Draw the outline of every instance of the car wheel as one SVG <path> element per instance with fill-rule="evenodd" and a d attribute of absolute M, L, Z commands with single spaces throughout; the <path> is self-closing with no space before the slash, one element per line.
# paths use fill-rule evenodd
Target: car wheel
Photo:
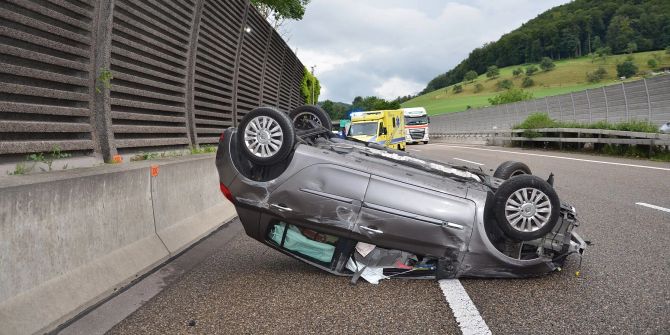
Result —
<path fill-rule="evenodd" d="M 506 161 L 499 165 L 495 171 L 493 175 L 494 177 L 504 179 L 506 180 L 510 178 L 521 175 L 528 175 L 532 174 L 530 168 L 525 164 L 520 162 L 512 161 Z"/>
<path fill-rule="evenodd" d="M 285 113 L 270 107 L 261 107 L 253 110 L 244 116 L 238 127 L 237 138 L 238 142 L 243 153 L 250 161 L 259 165 L 270 165 L 278 163 L 287 158 L 293 149 L 295 142 L 295 132 L 290 118 Z"/>
<path fill-rule="evenodd" d="M 288 114 L 296 130 L 308 130 L 313 128 L 313 123 L 325 128 L 330 132 L 332 129 L 332 122 L 328 114 L 324 110 L 317 106 L 311 105 L 304 105 L 293 110 Z"/>
<path fill-rule="evenodd" d="M 423 143 L 427 145 L 429 142 L 430 141 L 423 141 Z"/>
<path fill-rule="evenodd" d="M 527 241 L 536 239 L 544 236 L 552 230 L 558 221 L 560 210 L 560 204 L 558 196 L 549 183 L 536 176 L 528 175 L 520 175 L 503 182 L 494 195 L 494 213 L 500 228 L 509 238 L 519 241 Z"/>

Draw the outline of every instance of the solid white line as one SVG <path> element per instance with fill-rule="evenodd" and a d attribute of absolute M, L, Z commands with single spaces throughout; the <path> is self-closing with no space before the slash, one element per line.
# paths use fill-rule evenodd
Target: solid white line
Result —
<path fill-rule="evenodd" d="M 455 279 L 443 279 L 439 281 L 440 287 L 458 323 L 461 330 L 464 335 L 483 335 L 492 334 L 485 322 L 459 280 Z"/>
<path fill-rule="evenodd" d="M 638 205 L 654 209 L 670 213 L 670 209 L 654 205 L 641 202 L 637 202 L 636 205 Z"/>
<path fill-rule="evenodd" d="M 542 157 L 561 159 L 594 163 L 613 165 L 622 166 L 643 168 L 667 171 L 670 171 L 670 168 L 666 168 L 649 166 L 630 164 L 611 162 L 575 158 L 558 156 L 518 152 L 501 150 L 487 149 L 471 147 L 462 146 L 446 145 L 441 145 L 443 146 L 466 149 L 496 152 L 515 154 L 522 155 Z"/>
<path fill-rule="evenodd" d="M 454 158 L 452 159 L 457 160 L 473 164 L 482 166 L 486 164 L 484 164 L 475 162 L 463 159 L 458 158 Z"/>

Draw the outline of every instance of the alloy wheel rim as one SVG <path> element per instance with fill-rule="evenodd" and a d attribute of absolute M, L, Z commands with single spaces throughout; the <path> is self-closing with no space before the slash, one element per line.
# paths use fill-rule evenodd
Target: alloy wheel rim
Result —
<path fill-rule="evenodd" d="M 551 215 L 552 207 L 549 197 L 543 192 L 534 188 L 523 188 L 511 194 L 508 198 L 505 205 L 505 214 L 508 222 L 513 229 L 522 232 L 534 232 L 545 226 L 549 221 Z"/>
<path fill-rule="evenodd" d="M 281 149 L 283 142 L 283 132 L 278 122 L 271 118 L 266 116 L 257 116 L 250 121 L 246 126 L 244 130 L 244 139 L 245 145 L 254 156 L 262 158 L 265 158 L 273 156 Z"/>
<path fill-rule="evenodd" d="M 299 113 L 294 117 L 293 122 L 297 129 L 311 129 L 309 121 L 313 121 L 317 124 L 321 126 L 322 126 L 322 123 L 320 119 L 314 114 L 310 112 L 303 112 Z"/>

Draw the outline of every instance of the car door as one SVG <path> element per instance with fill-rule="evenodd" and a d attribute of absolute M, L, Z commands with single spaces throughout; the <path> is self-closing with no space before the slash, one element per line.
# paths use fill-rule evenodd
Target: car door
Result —
<path fill-rule="evenodd" d="M 354 232 L 356 236 L 362 237 L 374 244 L 382 247 L 407 251 L 422 255 L 441 257 L 445 256 L 455 249 L 464 250 L 472 232 L 476 206 L 472 201 L 466 199 L 392 179 L 373 175 L 371 176 Z"/>
<path fill-rule="evenodd" d="M 342 237 L 348 237 L 354 227 L 359 214 L 362 201 L 370 176 L 369 174 L 345 167 L 331 164 L 317 164 L 308 167 L 296 173 L 272 191 L 268 198 L 268 212 L 261 216 L 261 233 L 268 229 L 273 222 L 280 221 L 312 229 L 317 231 Z"/>

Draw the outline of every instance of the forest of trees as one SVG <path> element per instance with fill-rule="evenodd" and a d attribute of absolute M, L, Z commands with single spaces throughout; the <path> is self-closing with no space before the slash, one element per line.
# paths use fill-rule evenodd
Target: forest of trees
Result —
<path fill-rule="evenodd" d="M 607 47 L 614 54 L 629 52 L 632 44 L 637 51 L 645 51 L 663 49 L 670 45 L 670 0 L 576 0 L 567 4 L 550 9 L 524 24 L 519 28 L 501 37 L 498 41 L 486 44 L 472 51 L 467 58 L 451 70 L 438 76 L 429 82 L 422 94 L 463 81 L 465 75 L 469 70 L 484 74 L 491 65 L 502 67 L 540 61 L 544 57 L 549 57 L 555 60 L 578 57 L 592 53 L 599 49 Z"/>

